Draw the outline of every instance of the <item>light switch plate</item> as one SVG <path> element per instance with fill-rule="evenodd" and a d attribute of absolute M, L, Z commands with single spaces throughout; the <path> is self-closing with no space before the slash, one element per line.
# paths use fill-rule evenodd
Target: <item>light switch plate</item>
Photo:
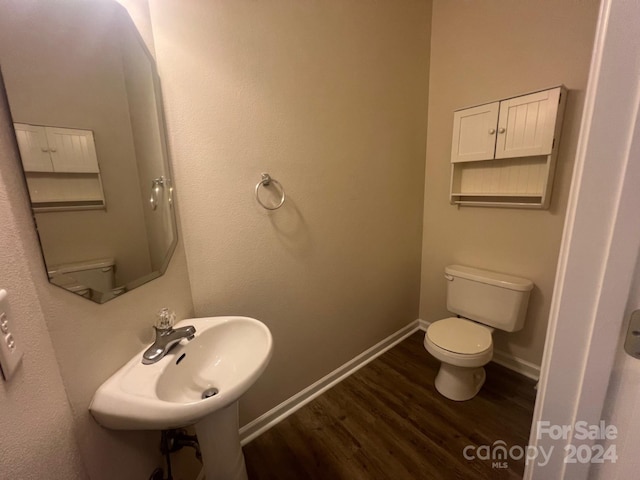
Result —
<path fill-rule="evenodd" d="M 0 289 L 0 368 L 4 377 L 7 381 L 11 378 L 21 362 L 23 354 L 22 350 L 15 338 L 13 331 L 15 324 L 15 319 L 11 318 L 9 307 L 7 290 Z"/>

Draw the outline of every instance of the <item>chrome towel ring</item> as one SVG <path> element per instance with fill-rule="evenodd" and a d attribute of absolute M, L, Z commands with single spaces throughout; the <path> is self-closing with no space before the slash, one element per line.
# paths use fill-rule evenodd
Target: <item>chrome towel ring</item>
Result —
<path fill-rule="evenodd" d="M 261 180 L 257 184 L 255 188 L 255 196 L 258 203 L 264 208 L 268 210 L 275 210 L 281 207 L 285 203 L 286 195 L 284 189 L 280 183 L 276 180 L 271 177 L 268 173 L 262 173 Z M 281 197 L 278 203 L 273 206 L 269 206 L 264 203 L 260 198 L 259 191 L 261 186 L 268 187 L 273 183 L 281 192 Z"/>

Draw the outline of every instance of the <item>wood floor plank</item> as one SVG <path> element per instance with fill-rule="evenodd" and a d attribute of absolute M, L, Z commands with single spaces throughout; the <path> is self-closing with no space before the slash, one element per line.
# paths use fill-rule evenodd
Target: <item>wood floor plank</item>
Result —
<path fill-rule="evenodd" d="M 508 460 L 508 468 L 494 468 L 490 460 L 465 460 L 462 450 L 469 445 L 490 445 L 501 439 L 509 446 L 527 444 L 535 397 L 535 382 L 493 363 L 486 366 L 487 380 L 478 396 L 468 402 L 454 402 L 443 397 L 436 391 L 433 383 L 440 363 L 428 354 L 422 344 L 424 333 L 417 332 L 244 447 L 248 473 L 251 480 L 402 480 L 406 479 L 451 480 L 517 479 L 522 477 L 524 461 Z"/>

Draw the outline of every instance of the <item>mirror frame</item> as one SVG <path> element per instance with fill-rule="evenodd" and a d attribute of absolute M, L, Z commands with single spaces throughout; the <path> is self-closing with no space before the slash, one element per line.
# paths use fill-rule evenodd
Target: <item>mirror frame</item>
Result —
<path fill-rule="evenodd" d="M 23 165 L 14 128 L 11 130 L 17 158 L 18 166 L 20 170 L 26 198 L 31 214 L 32 221 L 39 244 L 43 267 L 49 283 L 74 295 L 101 304 L 118 297 L 132 290 L 163 276 L 166 272 L 172 259 L 179 240 L 178 231 L 178 218 L 176 210 L 177 197 L 174 185 L 172 164 L 167 141 L 167 130 L 162 93 L 161 80 L 158 73 L 155 58 L 150 51 L 128 10 L 121 4 L 115 0 L 111 0 L 117 8 L 120 8 L 130 27 L 134 29 L 136 41 L 140 46 L 150 63 L 150 69 L 159 133 L 161 156 L 158 163 L 162 165 L 165 180 L 168 184 L 168 206 L 170 213 L 172 239 L 166 250 L 161 264 L 158 270 L 152 271 L 121 286 L 125 289 L 121 293 L 101 292 L 100 299 L 88 298 L 80 295 L 52 282 L 49 274 L 41 237 L 31 199 L 25 171 Z M 9 119 L 12 126 L 14 122 L 9 93 L 4 80 L 2 64 L 0 62 L 0 85 L 7 100 Z"/>

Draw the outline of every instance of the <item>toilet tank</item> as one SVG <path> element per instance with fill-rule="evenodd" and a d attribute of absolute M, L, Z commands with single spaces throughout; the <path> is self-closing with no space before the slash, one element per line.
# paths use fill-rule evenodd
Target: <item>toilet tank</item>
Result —
<path fill-rule="evenodd" d="M 445 268 L 445 277 L 447 281 L 447 310 L 461 316 L 501 330 L 511 332 L 519 330 L 523 327 L 530 294 L 534 284 L 529 280 L 495 272 L 458 265 L 452 265 Z"/>
<path fill-rule="evenodd" d="M 115 262 L 113 258 L 99 259 L 53 266 L 48 271 L 49 277 L 52 279 L 57 276 L 63 275 L 66 277 L 70 277 L 79 284 L 100 292 L 107 292 L 111 290 L 115 287 Z"/>

